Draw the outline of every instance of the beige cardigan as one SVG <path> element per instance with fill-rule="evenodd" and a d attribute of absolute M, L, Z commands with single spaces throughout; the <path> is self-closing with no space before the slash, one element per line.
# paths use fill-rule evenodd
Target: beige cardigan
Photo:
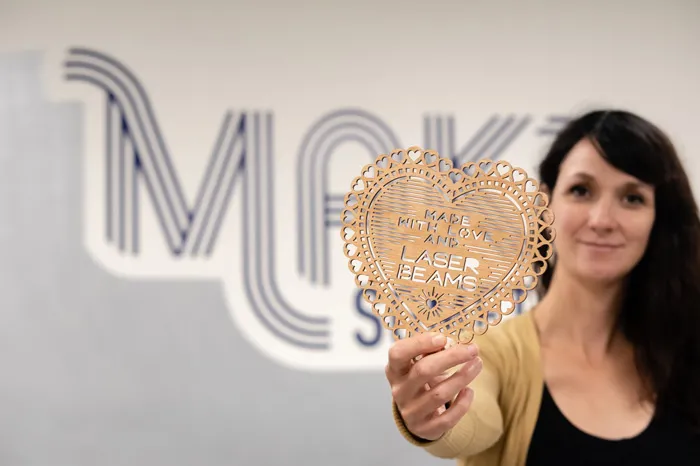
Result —
<path fill-rule="evenodd" d="M 459 466 L 517 466 L 525 464 L 530 443 L 538 415 L 543 389 L 543 380 L 540 362 L 539 340 L 532 313 L 528 312 L 508 318 L 475 340 L 479 349 L 479 354 L 483 361 L 483 370 L 470 385 L 474 390 L 474 399 L 470 409 L 454 428 L 444 434 L 440 439 L 431 442 L 421 441 L 408 432 L 395 405 L 393 411 L 397 427 L 406 440 L 439 458 L 455 458 Z"/>

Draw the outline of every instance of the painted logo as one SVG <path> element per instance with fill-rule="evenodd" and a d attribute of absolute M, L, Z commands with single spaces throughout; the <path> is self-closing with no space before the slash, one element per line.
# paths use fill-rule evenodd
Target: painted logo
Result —
<path fill-rule="evenodd" d="M 390 124 L 366 109 L 339 108 L 322 115 L 300 134 L 295 150 L 289 151 L 278 135 L 282 124 L 272 111 L 227 111 L 214 140 L 192 141 L 201 151 L 187 153 L 168 144 L 168 134 L 190 133 L 190 128 L 163 128 L 146 88 L 133 71 L 123 63 L 99 51 L 77 48 L 71 49 L 63 63 L 64 77 L 70 86 L 82 86 L 92 101 L 100 96 L 99 118 L 86 118 L 85 183 L 85 231 L 88 250 L 99 263 L 112 272 L 132 279 L 219 280 L 233 320 L 251 344 L 274 360 L 296 369 L 322 371 L 382 370 L 392 340 L 362 298 L 342 252 L 339 231 L 344 191 L 358 169 L 382 153 L 413 144 L 433 149 L 457 165 L 480 158 L 501 159 L 516 142 L 533 145 L 545 142 L 567 119 L 561 116 L 490 116 L 462 145 L 457 143 L 456 118 L 443 115 L 422 116 L 422 141 L 400 139 Z M 147 83 L 154 90 L 168 83 L 164 81 Z M 192 129 L 199 123 L 195 113 L 191 117 Z M 183 99 L 173 91 L 167 99 Z"/>

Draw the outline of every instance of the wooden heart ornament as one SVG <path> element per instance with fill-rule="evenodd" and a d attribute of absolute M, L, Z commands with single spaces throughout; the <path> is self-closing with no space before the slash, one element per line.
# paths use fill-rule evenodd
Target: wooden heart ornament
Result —
<path fill-rule="evenodd" d="M 344 252 L 357 285 L 363 289 L 363 296 L 386 328 L 392 331 L 395 339 L 404 338 L 418 332 L 440 332 L 459 343 L 468 343 L 510 314 L 536 285 L 538 278 L 546 269 L 554 238 L 553 219 L 546 194 L 539 191 L 539 184 L 522 170 L 502 161 L 480 160 L 455 168 L 450 160 L 441 157 L 435 152 L 411 147 L 378 156 L 374 163 L 364 167 L 345 196 L 341 232 Z"/>

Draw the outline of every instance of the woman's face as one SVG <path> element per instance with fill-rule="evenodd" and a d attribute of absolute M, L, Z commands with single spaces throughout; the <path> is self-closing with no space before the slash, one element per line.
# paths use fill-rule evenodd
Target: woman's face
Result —
<path fill-rule="evenodd" d="M 619 280 L 631 271 L 644 254 L 655 217 L 654 188 L 613 167 L 600 156 L 591 142 L 585 139 L 575 146 L 561 164 L 559 175 L 554 191 L 550 195 L 550 207 L 554 214 L 556 261 L 557 268 L 579 280 L 605 282 Z"/>

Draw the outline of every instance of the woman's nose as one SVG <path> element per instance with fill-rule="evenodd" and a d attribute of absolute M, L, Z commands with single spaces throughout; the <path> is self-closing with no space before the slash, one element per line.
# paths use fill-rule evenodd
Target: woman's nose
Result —
<path fill-rule="evenodd" d="M 613 228 L 615 224 L 615 217 L 612 203 L 605 200 L 601 200 L 593 205 L 589 214 L 589 223 L 592 228 L 603 230 L 609 230 Z"/>

